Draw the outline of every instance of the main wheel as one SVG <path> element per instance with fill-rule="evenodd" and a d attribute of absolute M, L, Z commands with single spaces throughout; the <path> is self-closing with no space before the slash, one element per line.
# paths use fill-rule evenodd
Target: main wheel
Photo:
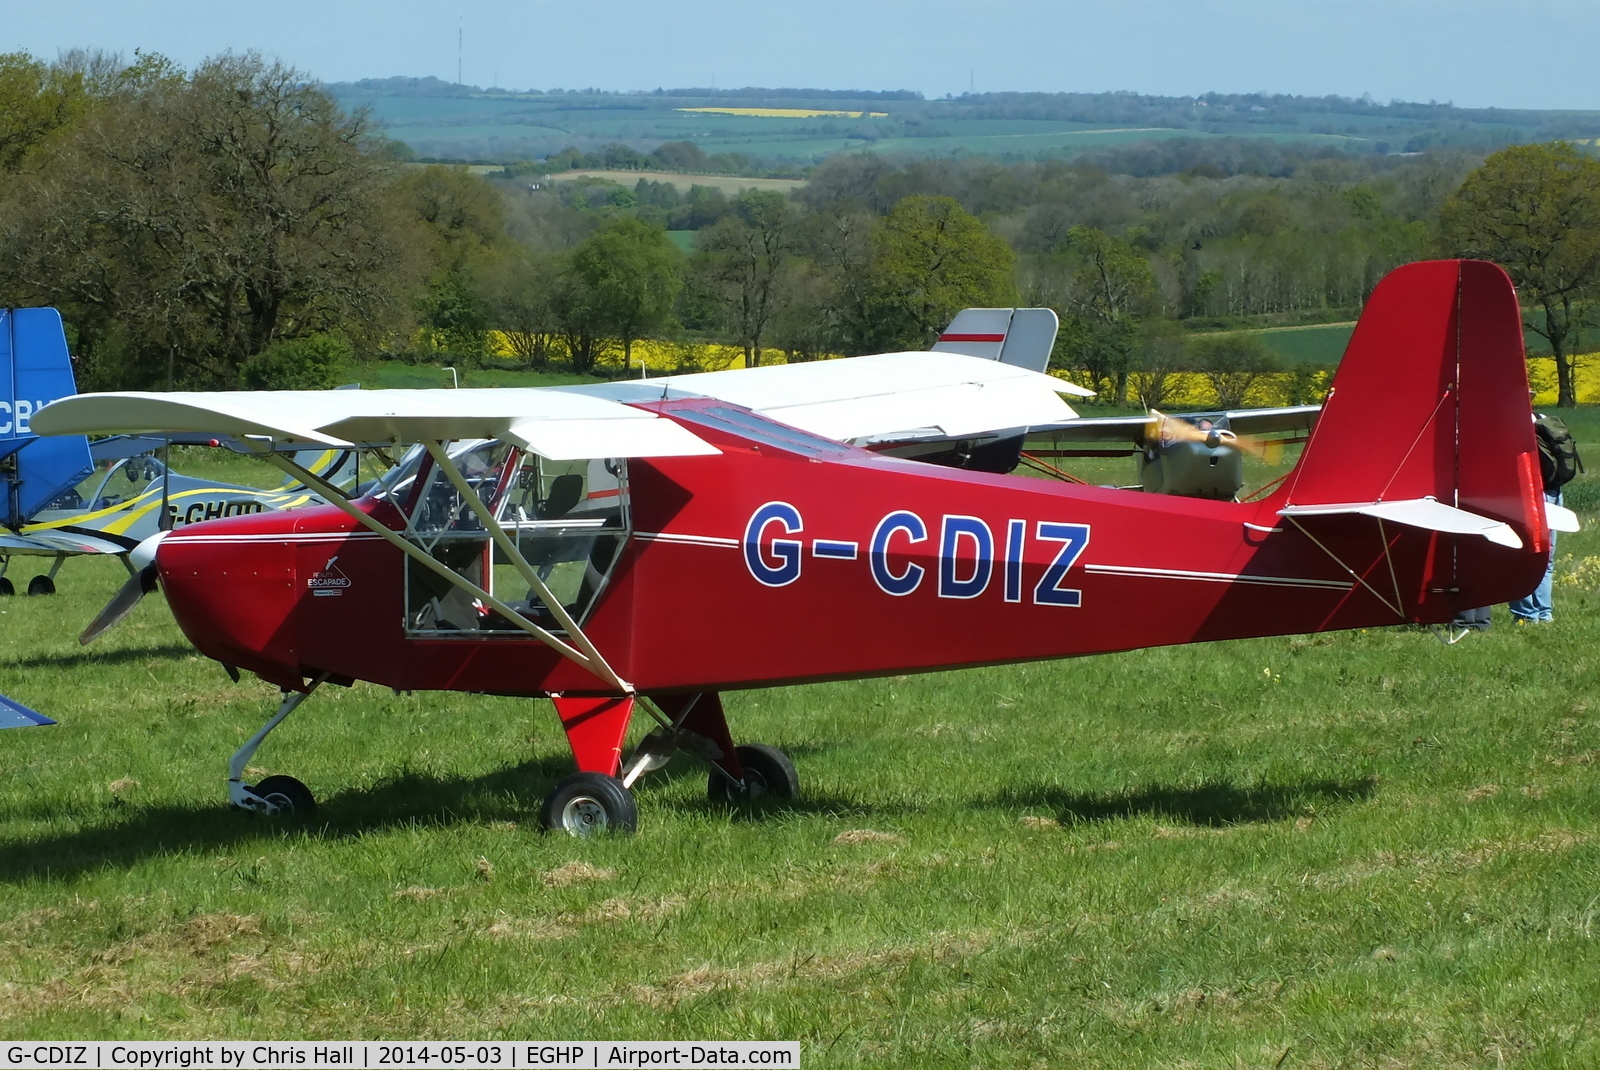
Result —
<path fill-rule="evenodd" d="M 15 593 L 15 588 L 13 582 L 8 578 L 4 577 L 0 577 L 0 596 L 13 596 Z"/>
<path fill-rule="evenodd" d="M 546 798 L 541 813 L 541 825 L 548 831 L 562 830 L 573 836 L 588 836 L 607 831 L 633 833 L 637 825 L 637 807 L 631 791 L 617 778 L 594 772 L 579 772 L 561 781 Z"/>
<path fill-rule="evenodd" d="M 789 758 L 777 748 L 761 744 L 748 744 L 735 747 L 735 754 L 745 774 L 745 783 L 742 791 L 734 785 L 721 773 L 714 770 L 709 777 L 708 794 L 714 803 L 734 804 L 754 801 L 764 797 L 791 799 L 799 794 L 798 776 Z"/>
<path fill-rule="evenodd" d="M 28 596 L 51 595 L 56 594 L 56 588 L 52 579 L 46 575 L 37 575 L 30 580 L 27 589 Z"/>
<path fill-rule="evenodd" d="M 272 775 L 250 788 L 252 792 L 278 808 L 279 812 L 303 815 L 314 812 L 316 805 L 314 797 L 310 790 L 296 778 L 284 775 Z"/>

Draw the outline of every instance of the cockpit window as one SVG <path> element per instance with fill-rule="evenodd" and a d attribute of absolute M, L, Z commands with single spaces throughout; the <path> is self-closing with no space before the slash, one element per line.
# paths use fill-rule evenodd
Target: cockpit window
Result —
<path fill-rule="evenodd" d="M 550 461 L 495 440 L 452 444 L 448 452 L 466 481 L 511 538 L 523 559 L 573 618 L 581 623 L 593 606 L 622 551 L 628 532 L 624 462 L 600 460 Z M 407 535 L 440 562 L 545 628 L 559 630 L 555 618 L 541 603 L 519 567 L 495 545 L 477 513 L 437 467 L 409 453 L 378 492 L 410 514 Z M 406 628 L 410 634 L 443 634 L 502 630 L 519 636 L 526 633 L 418 561 L 407 559 Z"/>
<path fill-rule="evenodd" d="M 153 481 L 160 479 L 166 470 L 159 459 L 150 455 L 139 455 L 134 457 L 103 462 L 74 487 L 62 492 L 44 506 L 44 510 L 96 511 L 115 507 L 143 494 Z"/>

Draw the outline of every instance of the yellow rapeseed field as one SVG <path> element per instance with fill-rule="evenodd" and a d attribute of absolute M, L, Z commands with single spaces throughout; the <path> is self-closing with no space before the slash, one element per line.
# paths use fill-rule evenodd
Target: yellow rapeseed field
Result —
<path fill-rule="evenodd" d="M 632 353 L 632 367 L 636 373 L 642 363 L 651 375 L 680 374 L 693 372 L 725 370 L 743 366 L 743 349 L 736 346 L 695 342 L 679 342 L 645 339 L 634 342 Z M 517 355 L 503 331 L 489 331 L 489 352 L 495 357 L 509 359 Z M 601 355 L 597 365 L 609 373 L 621 370 L 623 360 L 621 347 L 613 347 Z M 785 352 L 780 349 L 763 347 L 761 361 L 763 365 L 788 363 Z"/>
<path fill-rule="evenodd" d="M 844 118 L 887 117 L 887 112 L 874 112 L 807 109 L 717 107 L 716 107 L 677 108 L 681 112 L 726 114 L 740 116 L 794 118 L 839 117 Z"/>
<path fill-rule="evenodd" d="M 642 363 L 650 376 L 724 370 L 743 366 L 743 351 L 737 346 L 691 342 L 644 340 L 634 343 L 632 367 L 636 374 Z M 1218 404 L 1216 392 L 1201 372 L 1184 372 L 1168 375 L 1166 407 L 1178 410 L 1212 408 Z M 1280 372 L 1261 376 L 1246 394 L 1246 406 L 1260 407 L 1290 405 L 1295 386 L 1294 372 Z M 1556 380 L 1553 357 L 1529 358 L 1529 379 L 1536 406 L 1551 406 L 1557 401 Z M 1581 404 L 1600 404 L 1600 353 L 1575 356 L 1578 400 Z M 490 354 L 506 360 L 517 356 L 503 332 L 489 332 Z M 1319 398 L 1325 393 L 1330 377 L 1327 372 L 1318 371 L 1309 383 L 1301 382 L 1301 391 Z M 602 369 L 614 373 L 622 368 L 622 352 L 618 347 L 604 353 L 598 363 Z M 784 350 L 764 347 L 761 362 L 763 366 L 788 362 Z M 1138 397 L 1142 373 L 1132 373 L 1129 384 L 1130 399 Z M 1052 373 L 1073 382 L 1082 376 L 1063 372 Z"/>
<path fill-rule="evenodd" d="M 1580 404 L 1600 404 L 1600 353 L 1575 355 L 1575 383 L 1577 399 Z M 1534 357 L 1529 360 L 1529 384 L 1535 390 L 1534 401 L 1535 406 L 1554 405 L 1557 400 L 1557 381 L 1554 359 L 1549 357 Z"/>

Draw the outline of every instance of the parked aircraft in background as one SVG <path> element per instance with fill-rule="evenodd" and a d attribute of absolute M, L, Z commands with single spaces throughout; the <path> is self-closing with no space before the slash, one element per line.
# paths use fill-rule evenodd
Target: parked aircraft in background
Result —
<path fill-rule="evenodd" d="M 6 575 L 13 557 L 50 558 L 49 571 L 30 578 L 26 590 L 29 595 L 54 594 L 56 576 L 67 557 L 90 554 L 126 555 L 143 540 L 162 531 L 206 520 L 323 502 L 321 497 L 292 480 L 275 489 L 259 489 L 171 472 L 164 458 L 172 444 L 227 445 L 212 436 L 118 437 L 90 442 L 82 435 L 43 439 L 32 430 L 31 419 L 47 402 L 76 392 L 62 321 L 54 308 L 0 309 L 0 382 L 10 383 L 9 400 L 0 399 L 0 476 L 6 486 L 0 537 L 0 595 L 15 594 L 14 582 Z M 345 490 L 352 489 L 359 473 L 357 451 L 320 449 L 301 456 L 298 462 Z"/>

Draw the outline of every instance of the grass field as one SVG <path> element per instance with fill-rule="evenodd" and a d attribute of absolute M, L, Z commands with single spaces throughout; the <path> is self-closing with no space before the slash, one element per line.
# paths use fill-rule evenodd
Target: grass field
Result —
<path fill-rule="evenodd" d="M 1144 651 L 1075 661 L 738 694 L 727 699 L 736 736 L 784 746 L 806 785 L 797 805 L 731 814 L 706 804 L 704 773 L 686 761 L 641 782 L 639 835 L 585 843 L 536 833 L 537 806 L 571 761 L 547 703 L 446 694 L 399 695 L 366 685 L 320 692 L 256 756 L 262 769 L 301 776 L 323 800 L 313 820 L 257 821 L 224 808 L 225 758 L 269 713 L 277 694 L 258 680 L 236 684 L 185 644 L 157 596 L 88 651 L 71 637 L 124 578 L 115 562 L 74 561 L 61 573 L 60 596 L 0 602 L 0 690 L 61 720 L 59 727 L 0 733 L 0 1036 L 25 1037 L 305 1037 L 800 1038 L 807 1067 L 1275 1067 L 1593 1066 L 1600 1062 L 1600 704 L 1600 593 L 1562 585 L 1554 626 L 1496 628 L 1448 648 L 1422 630 L 1390 629 Z M 1600 533 L 1562 536 L 1562 556 L 1600 559 Z M 1600 457 L 1600 411 L 1573 419 L 1590 454 Z M 1600 479 L 1587 476 L 1570 498 L 1590 510 Z"/>

